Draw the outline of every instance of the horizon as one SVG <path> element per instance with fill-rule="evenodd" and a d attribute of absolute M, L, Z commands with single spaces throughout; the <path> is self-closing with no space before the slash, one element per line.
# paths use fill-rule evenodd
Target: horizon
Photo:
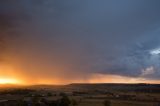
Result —
<path fill-rule="evenodd" d="M 5 87 L 3 88 L 8 87 L 13 87 L 11 86 L 16 87 L 23 87 L 38 86 L 61 86 L 76 85 L 160 85 L 160 83 L 87 83 L 83 82 L 85 83 L 75 83 L 61 84 L 42 84 L 44 83 L 40 84 L 20 84 L 14 83 L 16 84 L 10 83 L 6 83 L 0 84 L 0 87 Z"/>

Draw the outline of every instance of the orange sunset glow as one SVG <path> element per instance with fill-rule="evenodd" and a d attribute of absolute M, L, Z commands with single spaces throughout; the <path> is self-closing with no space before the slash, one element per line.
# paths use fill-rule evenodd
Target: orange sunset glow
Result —
<path fill-rule="evenodd" d="M 69 1 L 49 0 L 37 0 L 34 2 L 31 0 L 21 0 L 15 1 L 9 0 L 5 0 L 0 3 L 2 9 L 0 9 L 0 84 L 21 84 L 25 85 L 42 84 L 59 84 L 82 83 L 156 83 L 160 84 L 160 44 L 159 27 L 158 25 L 160 17 L 159 7 L 158 3 L 150 1 L 146 3 L 145 1 L 140 2 L 136 1 L 124 1 L 120 4 L 118 0 L 115 2 L 107 0 L 98 1 L 92 1 L 85 0 L 85 2 L 80 1 L 78 2 L 73 0 Z M 156 3 L 157 8 L 152 8 L 151 4 Z"/>
<path fill-rule="evenodd" d="M 23 71 L 16 69 L 13 65 L 9 64 L 4 64 L 2 65 L 1 66 L 1 70 L 3 70 L 4 71 L 0 71 L 0 84 L 10 84 L 27 85 L 45 84 L 57 85 L 62 84 L 62 85 L 66 84 L 75 83 L 144 83 L 159 84 L 160 82 L 159 80 L 146 79 L 146 78 L 141 77 L 141 76 L 136 78 L 134 77 L 129 77 L 117 75 L 105 74 L 91 74 L 86 78 L 71 79 L 69 78 L 59 78 L 55 76 L 56 77 L 50 77 L 50 75 L 47 75 L 39 73 L 38 75 L 34 75 L 26 73 L 23 73 Z"/>
<path fill-rule="evenodd" d="M 1 78 L 0 76 L 0 84 L 11 84 L 26 85 L 41 84 L 51 84 L 55 85 L 59 84 L 57 85 L 61 84 L 64 85 L 62 84 L 78 83 L 148 83 L 153 84 L 160 83 L 160 81 L 154 80 L 149 80 L 142 78 L 132 78 L 120 76 L 112 75 L 97 75 L 92 78 L 85 80 L 77 80 L 73 81 L 75 80 L 70 81 L 66 80 L 50 79 L 51 80 L 45 79 L 40 79 L 36 81 L 38 82 L 33 81 L 33 82 L 29 80 L 29 79 L 25 81 L 21 79 L 15 78 L 12 79 L 8 78 Z"/>
<path fill-rule="evenodd" d="M 156 84 L 160 83 L 160 81 L 158 80 L 152 80 L 146 79 L 142 77 L 136 77 L 138 78 L 133 77 L 129 77 L 117 75 L 105 74 L 92 74 L 88 76 L 88 78 L 71 79 L 63 78 L 56 78 L 58 77 L 51 78 L 49 75 L 48 77 L 46 76 L 42 78 L 43 77 L 34 77 L 31 75 L 26 74 L 25 76 L 24 72 L 22 75 L 21 71 L 15 71 L 13 67 L 12 68 L 8 66 L 8 68 L 5 64 L 2 68 L 1 66 L 1 70 L 5 70 L 0 72 L 0 84 L 10 84 L 27 85 L 45 84 L 57 85 L 62 84 L 62 85 L 66 84 L 75 83 L 147 83 Z M 41 74 L 37 75 L 40 76 L 44 76 Z"/>
<path fill-rule="evenodd" d="M 0 80 L 0 84 L 21 84 L 19 80 L 6 78 L 1 78 Z"/>

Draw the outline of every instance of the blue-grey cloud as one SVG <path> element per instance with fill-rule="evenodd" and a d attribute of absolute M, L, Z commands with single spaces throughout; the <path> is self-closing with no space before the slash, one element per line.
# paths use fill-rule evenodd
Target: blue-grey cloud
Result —
<path fill-rule="evenodd" d="M 7 21 L 11 21 L 12 27 L 19 36 L 12 42 L 11 53 L 16 54 L 16 61 L 20 61 L 19 64 L 28 71 L 32 73 L 41 72 L 47 73 L 51 75 L 64 76 L 72 76 L 81 77 L 87 74 L 93 73 L 114 74 L 119 75 L 139 77 L 142 71 L 150 67 L 154 67 L 156 73 L 148 77 L 151 78 L 158 78 L 160 74 L 159 70 L 160 66 L 160 59 L 158 54 L 152 55 L 150 52 L 155 49 L 160 47 L 160 28 L 160 1 L 156 0 L 82 0 L 18 0 L 14 1 L 10 0 L 7 0 L 0 5 L 2 5 L 0 12 L 3 16 L 1 17 L 11 17 Z M 70 73 L 70 75 L 59 75 L 59 71 Z M 52 71 L 56 68 L 58 71 Z M 29 64 L 31 60 L 33 64 Z M 0 17 L 1 21 L 3 21 Z"/>

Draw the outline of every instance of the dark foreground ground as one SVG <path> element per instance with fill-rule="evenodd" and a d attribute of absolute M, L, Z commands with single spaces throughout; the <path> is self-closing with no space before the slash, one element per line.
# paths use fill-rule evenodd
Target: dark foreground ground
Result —
<path fill-rule="evenodd" d="M 71 85 L 60 86 L 40 85 L 33 86 L 17 87 L 2 87 L 0 90 L 0 106 L 160 106 L 160 85 L 154 84 L 69 84 Z"/>

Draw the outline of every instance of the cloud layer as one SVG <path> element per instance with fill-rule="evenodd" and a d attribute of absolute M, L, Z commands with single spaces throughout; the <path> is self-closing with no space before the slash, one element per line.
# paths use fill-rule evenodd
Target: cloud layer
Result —
<path fill-rule="evenodd" d="M 152 74 L 147 74 L 147 78 L 152 79 L 159 79 L 160 73 L 160 55 L 151 53 L 154 49 L 160 48 L 160 8 L 160 2 L 157 0 L 120 0 L 68 0 L 20 0 L 13 1 L 11 0 L 7 0 L 3 1 L 0 1 L 0 23 L 1 33 L 7 33 L 7 39 L 9 42 L 7 57 L 8 61 L 14 66 L 19 73 L 26 76 L 26 78 L 31 77 L 36 77 L 37 79 L 43 78 L 63 80 L 68 79 L 84 80 L 89 78 L 90 75 L 95 74 L 109 74 L 133 77 L 137 77 L 141 76 L 142 70 L 148 70 L 147 67 L 152 67 L 156 71 Z M 143 71 L 144 73 L 149 71 Z"/>

